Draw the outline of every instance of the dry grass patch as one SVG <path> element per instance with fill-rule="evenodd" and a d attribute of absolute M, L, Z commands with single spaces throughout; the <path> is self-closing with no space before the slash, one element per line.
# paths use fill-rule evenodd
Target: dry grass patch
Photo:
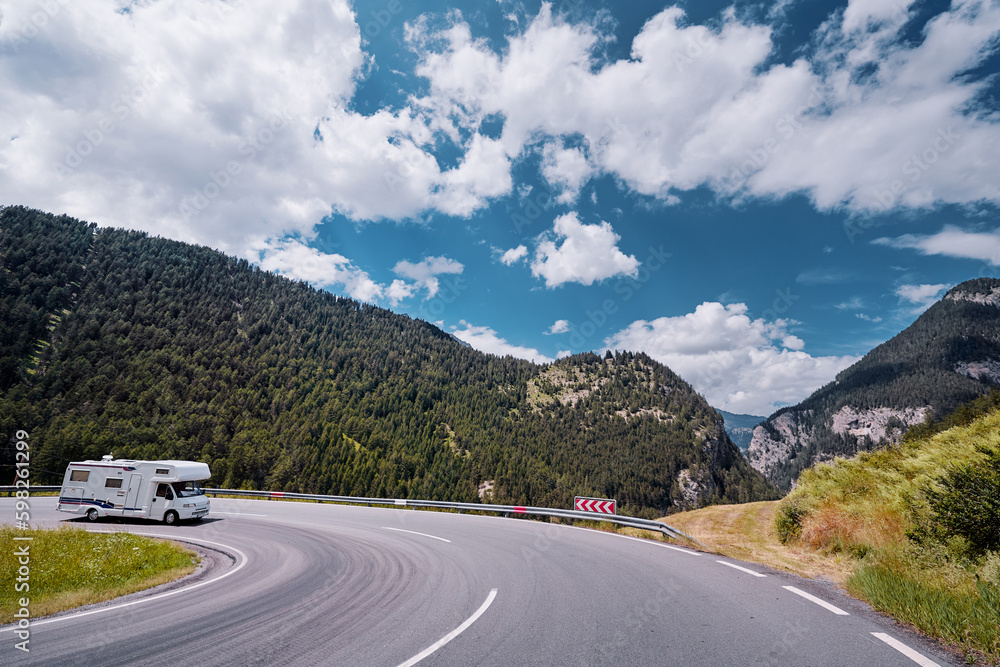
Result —
<path fill-rule="evenodd" d="M 862 557 L 872 550 L 885 547 L 899 542 L 905 538 L 905 531 L 909 526 L 898 512 L 873 510 L 869 513 L 854 511 L 845 511 L 843 507 L 833 504 L 826 504 L 807 515 L 802 522 L 801 542 L 819 552 L 832 553 L 848 553 L 857 557 Z"/>
<path fill-rule="evenodd" d="M 831 554 L 818 551 L 806 544 L 782 545 L 778 539 L 773 520 L 780 501 L 764 501 L 738 505 L 718 505 L 668 516 L 660 520 L 696 538 L 717 553 L 736 559 L 757 563 L 811 578 L 828 578 L 842 585 L 853 571 L 853 560 L 841 554 Z"/>

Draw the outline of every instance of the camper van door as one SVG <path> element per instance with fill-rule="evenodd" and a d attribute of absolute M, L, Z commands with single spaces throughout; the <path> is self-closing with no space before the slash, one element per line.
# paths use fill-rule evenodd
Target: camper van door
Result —
<path fill-rule="evenodd" d="M 139 473 L 133 473 L 130 475 L 127 493 L 124 506 L 124 516 L 130 516 L 140 514 L 143 508 L 136 506 L 139 501 L 139 492 L 142 485 L 142 475 Z"/>
<path fill-rule="evenodd" d="M 161 482 L 157 484 L 156 491 L 153 498 L 152 507 L 150 513 L 150 518 L 154 520 L 163 520 L 166 511 L 171 507 L 174 496 L 173 491 L 170 484 Z"/>

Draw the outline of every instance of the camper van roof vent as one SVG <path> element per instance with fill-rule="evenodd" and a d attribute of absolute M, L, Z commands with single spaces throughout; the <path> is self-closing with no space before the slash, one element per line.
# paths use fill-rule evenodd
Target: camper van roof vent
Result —
<path fill-rule="evenodd" d="M 102 456 L 102 460 L 105 461 L 111 461 L 114 459 L 113 454 L 110 454 Z"/>

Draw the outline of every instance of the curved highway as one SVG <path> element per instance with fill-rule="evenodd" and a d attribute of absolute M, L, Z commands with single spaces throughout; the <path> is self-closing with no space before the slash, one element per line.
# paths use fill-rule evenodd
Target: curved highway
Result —
<path fill-rule="evenodd" d="M 29 654 L 18 650 L 11 625 L 0 629 L 0 662 L 6 665 L 414 665 L 729 665 L 898 666 L 960 664 L 930 641 L 903 628 L 827 584 L 712 555 L 621 536 L 532 521 L 417 511 L 268 501 L 212 499 L 212 514 L 204 522 L 168 527 L 151 523 L 104 522 L 95 528 L 170 536 L 228 554 L 221 565 L 194 582 L 46 619 L 32 619 Z M 54 510 L 55 497 L 31 500 L 32 525 L 79 524 Z M 0 522 L 14 517 L 14 499 L 0 499 Z"/>

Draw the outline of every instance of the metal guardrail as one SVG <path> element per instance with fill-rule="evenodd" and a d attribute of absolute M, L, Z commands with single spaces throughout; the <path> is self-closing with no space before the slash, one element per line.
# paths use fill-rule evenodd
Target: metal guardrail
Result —
<path fill-rule="evenodd" d="M 272 499 L 309 500 L 324 503 L 351 504 L 356 505 L 406 507 L 417 509 L 449 509 L 461 512 L 472 511 L 502 514 L 506 515 L 519 514 L 614 523 L 620 525 L 661 533 L 672 538 L 682 538 L 706 548 L 702 542 L 663 522 L 639 518 L 563 509 L 510 505 L 502 505 L 423 500 L 371 498 L 278 492 L 204 488 L 206 494 L 214 497 L 220 495 Z M 31 485 L 30 492 L 58 492 L 61 486 L 41 486 Z M 18 488 L 14 486 L 0 486 L 0 494 L 12 495 Z"/>
<path fill-rule="evenodd" d="M 402 507 L 410 507 L 416 509 L 449 509 L 461 512 L 472 511 L 502 514 L 506 516 L 513 514 L 521 514 L 613 523 L 630 527 L 662 533 L 673 538 L 682 538 L 706 548 L 699 540 L 663 522 L 626 516 L 602 514 L 582 511 L 526 506 L 401 499 L 369 498 L 279 492 L 232 490 L 211 488 L 203 490 L 210 496 L 227 495 L 275 499 L 308 500 L 344 504 L 354 504 Z"/>

